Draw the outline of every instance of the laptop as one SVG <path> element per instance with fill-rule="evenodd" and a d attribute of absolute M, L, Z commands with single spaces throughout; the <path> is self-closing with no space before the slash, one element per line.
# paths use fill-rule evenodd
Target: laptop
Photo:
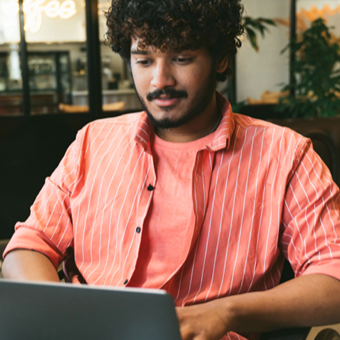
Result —
<path fill-rule="evenodd" d="M 7 340 L 110 340 L 116 339 L 121 340 L 181 340 L 177 318 L 172 297 L 164 291 L 148 289 L 95 287 L 83 285 L 62 284 L 35 282 L 26 282 L 7 280 L 0 280 L 0 339 Z"/>

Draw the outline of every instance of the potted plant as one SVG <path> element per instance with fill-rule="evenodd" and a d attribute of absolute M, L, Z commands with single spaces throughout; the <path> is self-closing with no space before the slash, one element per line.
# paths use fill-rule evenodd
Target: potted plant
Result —
<path fill-rule="evenodd" d="M 280 98 L 277 110 L 285 116 L 297 118 L 318 117 L 329 117 L 334 116 L 340 113 L 340 71 L 339 67 L 340 57 L 340 50 L 339 43 L 336 38 L 332 35 L 330 29 L 325 23 L 323 19 L 319 18 L 311 23 L 311 27 L 304 32 L 299 36 L 291 41 L 283 51 L 290 49 L 296 56 L 291 65 L 294 76 L 294 81 L 290 84 L 283 87 L 282 91 L 288 93 Z"/>
<path fill-rule="evenodd" d="M 260 33 L 262 37 L 264 37 L 266 32 L 269 32 L 269 26 L 274 26 L 275 28 L 276 24 L 274 20 L 269 19 L 260 17 L 260 18 L 255 19 L 248 16 L 244 16 L 246 17 L 243 17 L 242 24 L 244 28 L 246 34 L 249 38 L 251 45 L 254 49 L 254 50 L 259 51 L 258 41 L 257 40 L 257 33 Z"/>
<path fill-rule="evenodd" d="M 258 38 L 258 32 L 263 38 L 266 32 L 269 32 L 269 26 L 276 26 L 276 22 L 270 19 L 261 17 L 256 19 L 248 16 L 242 17 L 242 24 L 244 28 L 245 34 L 249 39 L 251 45 L 255 51 L 259 51 Z M 236 103 L 235 93 L 236 85 L 236 60 L 235 55 L 230 61 L 233 67 L 232 66 L 233 73 L 228 81 L 229 86 L 228 87 L 228 98 L 230 102 L 236 110 L 244 105 L 244 102 L 240 103 Z"/>

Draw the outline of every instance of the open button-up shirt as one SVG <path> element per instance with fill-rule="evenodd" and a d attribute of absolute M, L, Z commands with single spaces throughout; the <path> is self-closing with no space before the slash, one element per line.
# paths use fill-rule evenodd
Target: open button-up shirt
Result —
<path fill-rule="evenodd" d="M 285 257 L 289 260 L 296 275 L 321 273 L 340 278 L 340 249 L 339 192 L 327 168 L 313 149 L 310 141 L 289 129 L 237 114 L 233 114 L 229 103 L 220 97 L 224 102 L 222 119 L 210 142 L 197 151 L 191 186 L 193 211 L 188 218 L 185 235 L 178 267 L 160 287 L 171 293 L 179 307 L 230 295 L 269 289 L 278 285 Z M 157 189 L 157 176 L 155 172 L 151 145 L 154 132 L 145 112 L 95 121 L 82 129 L 53 174 L 48 178 L 31 209 L 31 214 L 27 221 L 16 225 L 16 231 L 5 253 L 17 248 L 33 249 L 47 255 L 56 267 L 66 257 L 68 248 L 74 248 L 75 263 L 88 284 L 119 286 L 127 285 L 135 270 L 143 232 L 143 227 L 153 195 L 150 185 Z"/>

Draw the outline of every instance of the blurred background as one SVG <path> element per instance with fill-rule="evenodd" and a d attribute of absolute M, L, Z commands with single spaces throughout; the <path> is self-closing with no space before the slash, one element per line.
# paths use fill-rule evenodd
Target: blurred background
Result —
<path fill-rule="evenodd" d="M 88 16 L 88 20 L 92 21 L 92 27 L 98 24 L 97 37 L 90 37 L 96 41 L 94 45 L 87 37 L 86 3 L 82 0 L 27 0 L 22 3 L 22 9 L 24 20 L 20 20 L 20 6 L 18 0 L 0 0 L 0 115 L 20 115 L 27 114 L 34 115 L 59 113 L 64 111 L 59 103 L 83 106 L 88 105 L 89 90 L 88 83 L 89 70 L 94 64 L 89 63 L 87 48 L 97 48 L 98 60 L 100 71 L 102 98 L 103 104 L 121 101 L 126 102 L 125 109 L 139 109 L 139 103 L 132 88 L 131 79 L 126 65 L 119 56 L 112 52 L 109 46 L 104 45 L 105 25 L 104 11 L 108 9 L 110 2 L 101 0 L 97 4 L 97 11 Z M 24 104 L 24 95 L 28 92 L 29 102 Z M 26 113 L 23 105 L 30 106 Z M 29 82 L 26 89 L 25 82 Z"/>
<path fill-rule="evenodd" d="M 29 208 L 44 182 L 45 177 L 51 174 L 79 129 L 92 120 L 139 111 L 141 107 L 134 90 L 129 69 L 126 63 L 105 44 L 106 21 L 104 13 L 111 6 L 108 0 L 0 0 L 0 239 L 8 239 L 12 235 L 16 221 L 26 219 L 29 214 Z M 340 106 L 340 55 L 339 51 L 340 23 L 340 0 L 243 0 L 245 33 L 241 38 L 243 46 L 230 62 L 234 64 L 234 73 L 226 82 L 218 84 L 218 90 L 224 94 L 232 104 L 234 111 L 288 126 L 313 139 L 314 146 L 329 167 L 336 183 L 340 183 L 340 124 L 339 120 Z"/>
<path fill-rule="evenodd" d="M 0 116 L 57 114 L 62 113 L 89 112 L 93 115 L 99 115 L 104 111 L 135 111 L 140 109 L 140 105 L 134 92 L 130 72 L 126 63 L 105 44 L 106 21 L 104 13 L 110 6 L 110 2 L 106 0 L 0 0 Z M 296 50 L 293 56 L 291 48 L 282 51 L 296 38 L 300 39 L 316 20 L 321 18 L 332 38 L 328 40 L 339 45 L 340 31 L 340 0 L 244 0 L 244 24 L 247 30 L 242 38 L 243 44 L 234 61 L 234 74 L 227 82 L 218 85 L 218 90 L 225 94 L 238 111 L 243 105 L 268 104 L 276 104 L 285 93 L 286 87 L 301 79 L 301 72 L 295 69 L 294 59 L 302 57 L 301 51 Z M 290 114 L 282 108 L 281 114 L 271 108 L 271 112 L 262 113 L 263 119 L 269 116 L 286 117 Z M 245 111 L 255 116 L 261 116 L 257 108 Z M 339 60 L 333 60 L 333 70 L 339 68 Z M 120 105 L 109 106 L 117 101 Z M 320 54 L 326 54 L 320 48 Z M 313 91 L 308 91 L 311 98 Z M 325 115 L 319 112 L 314 115 Z M 320 36 L 325 33 L 320 30 Z"/>

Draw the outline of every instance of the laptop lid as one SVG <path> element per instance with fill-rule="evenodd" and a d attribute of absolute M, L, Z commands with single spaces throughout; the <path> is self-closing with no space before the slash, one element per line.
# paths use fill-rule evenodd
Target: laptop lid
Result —
<path fill-rule="evenodd" d="M 0 339 L 9 340 L 65 340 L 69 339 L 94 340 L 106 340 L 110 339 L 129 340 L 181 340 L 177 318 L 172 297 L 164 291 L 160 290 L 125 288 L 111 288 L 94 286 L 35 282 L 23 282 L 7 280 L 0 280 Z"/>

